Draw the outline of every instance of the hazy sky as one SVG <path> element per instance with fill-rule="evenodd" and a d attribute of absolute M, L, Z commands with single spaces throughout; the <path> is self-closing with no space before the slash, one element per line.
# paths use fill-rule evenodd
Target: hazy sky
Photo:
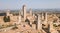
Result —
<path fill-rule="evenodd" d="M 27 8 L 31 8 L 40 9 L 53 8 L 60 8 L 60 0 L 0 0 L 0 10 L 3 9 L 18 9 L 22 8 L 22 5 L 25 4 L 27 5 Z"/>

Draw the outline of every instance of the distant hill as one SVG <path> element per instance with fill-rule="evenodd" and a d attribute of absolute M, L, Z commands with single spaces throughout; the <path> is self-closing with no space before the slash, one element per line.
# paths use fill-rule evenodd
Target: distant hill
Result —
<path fill-rule="evenodd" d="M 32 9 L 33 12 L 55 12 L 60 13 L 60 9 Z M 10 10 L 11 13 L 17 13 L 22 10 Z M 6 10 L 0 10 L 0 14 L 2 12 L 6 12 Z M 29 9 L 26 11 L 29 12 Z"/>

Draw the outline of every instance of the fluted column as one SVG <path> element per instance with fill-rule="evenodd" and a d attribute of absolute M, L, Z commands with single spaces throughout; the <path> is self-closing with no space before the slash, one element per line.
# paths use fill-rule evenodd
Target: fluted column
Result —
<path fill-rule="evenodd" d="M 37 25 L 37 29 L 40 30 L 42 29 L 42 25 L 39 13 L 38 16 L 38 20 Z"/>

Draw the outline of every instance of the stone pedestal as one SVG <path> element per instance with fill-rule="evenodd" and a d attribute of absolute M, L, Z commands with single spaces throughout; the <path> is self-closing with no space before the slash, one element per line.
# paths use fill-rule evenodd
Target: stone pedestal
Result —
<path fill-rule="evenodd" d="M 32 28 L 35 29 L 36 29 L 36 24 L 32 24 Z"/>

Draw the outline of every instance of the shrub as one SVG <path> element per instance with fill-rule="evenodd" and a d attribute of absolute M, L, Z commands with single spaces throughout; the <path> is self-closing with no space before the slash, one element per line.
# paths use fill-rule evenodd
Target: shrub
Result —
<path fill-rule="evenodd" d="M 38 33 L 40 33 L 39 31 Z"/>
<path fill-rule="evenodd" d="M 5 15 L 3 19 L 5 23 L 6 22 L 10 22 L 10 17 L 8 16 L 6 17 Z"/>
<path fill-rule="evenodd" d="M 52 25 L 55 27 L 57 27 L 57 25 L 55 24 Z"/>

